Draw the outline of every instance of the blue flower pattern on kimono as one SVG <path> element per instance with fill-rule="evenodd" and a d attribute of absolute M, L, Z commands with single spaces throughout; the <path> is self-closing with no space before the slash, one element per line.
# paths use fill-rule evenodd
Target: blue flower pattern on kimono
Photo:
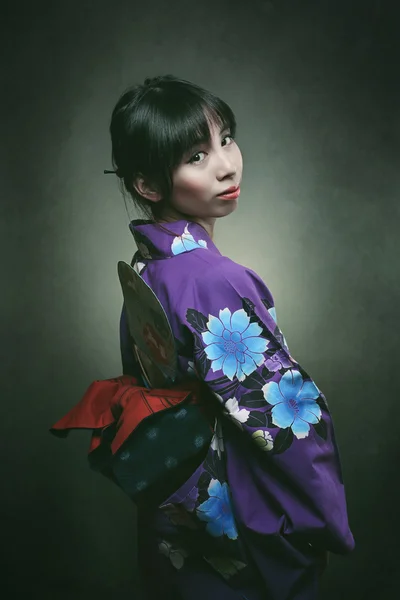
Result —
<path fill-rule="evenodd" d="M 271 405 L 273 405 L 272 414 L 272 420 L 273 424 L 280 428 L 291 428 L 296 438 L 301 439 L 309 436 L 310 424 L 317 424 L 321 418 L 321 410 L 316 401 L 320 394 L 320 392 L 315 384 L 311 381 L 304 381 L 300 371 L 293 369 L 289 369 L 282 377 L 278 383 L 274 382 L 270 382 L 264 385 L 262 389 L 266 400 Z"/>
<path fill-rule="evenodd" d="M 173 255 L 177 255 L 186 252 L 199 248 L 207 249 L 207 242 L 204 240 L 200 240 L 196 241 L 191 233 L 189 231 L 187 224 L 181 236 L 176 236 L 171 246 L 171 251 Z"/>
<path fill-rule="evenodd" d="M 250 323 L 250 319 L 243 309 L 237 310 L 232 314 L 228 307 L 219 311 L 219 318 L 210 314 L 207 326 L 208 331 L 202 333 L 203 340 L 206 345 L 204 350 L 212 364 L 211 368 L 214 372 L 220 370 L 231 380 L 236 376 L 238 380 L 242 381 L 253 372 L 264 362 L 264 353 L 268 346 L 268 341 L 260 336 L 262 329 L 257 323 Z"/>
<path fill-rule="evenodd" d="M 196 512 L 199 520 L 207 522 L 206 531 L 214 537 L 219 537 L 224 534 L 229 538 L 233 540 L 237 538 L 238 534 L 233 516 L 228 485 L 225 481 L 222 485 L 218 480 L 211 480 L 208 490 L 209 499 L 199 505 Z"/>

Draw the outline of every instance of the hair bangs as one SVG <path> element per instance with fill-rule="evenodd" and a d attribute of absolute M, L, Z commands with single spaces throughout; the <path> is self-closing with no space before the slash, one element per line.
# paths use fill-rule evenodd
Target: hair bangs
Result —
<path fill-rule="evenodd" d="M 210 124 L 214 124 L 224 130 L 229 130 L 233 136 L 236 131 L 236 123 L 234 115 L 229 106 L 221 100 L 202 90 L 184 88 L 180 90 L 175 88 L 168 94 L 159 94 L 155 103 L 151 107 L 151 117 L 148 121 L 149 127 L 148 132 L 153 155 L 151 162 L 155 165 L 163 164 L 168 170 L 175 169 L 181 162 L 183 158 L 198 145 L 211 142 Z"/>

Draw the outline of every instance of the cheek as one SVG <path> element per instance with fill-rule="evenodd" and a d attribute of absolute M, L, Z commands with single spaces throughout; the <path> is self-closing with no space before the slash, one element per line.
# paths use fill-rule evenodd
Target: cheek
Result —
<path fill-rule="evenodd" d="M 243 158 L 240 150 L 239 147 L 236 147 L 236 151 L 235 162 L 237 166 L 237 168 L 241 170 L 243 166 Z"/>
<path fill-rule="evenodd" d="M 204 174 L 200 174 L 200 168 L 198 173 L 191 173 L 190 177 L 180 177 L 175 180 L 173 186 L 174 192 L 177 193 L 182 192 L 194 194 L 200 193 L 207 187 L 204 180 Z"/>

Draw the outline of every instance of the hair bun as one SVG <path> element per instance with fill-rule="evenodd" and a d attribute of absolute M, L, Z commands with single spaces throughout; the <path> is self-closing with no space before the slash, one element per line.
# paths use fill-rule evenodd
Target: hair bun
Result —
<path fill-rule="evenodd" d="M 176 79 L 171 75 L 158 75 L 160 76 L 152 77 L 147 77 L 144 82 L 144 85 L 150 87 L 157 86 L 165 82 L 167 82 Z"/>
<path fill-rule="evenodd" d="M 151 78 L 149 77 L 145 79 L 144 84 L 147 86 L 149 86 L 153 84 L 157 84 L 159 79 L 159 77 L 155 77 Z"/>

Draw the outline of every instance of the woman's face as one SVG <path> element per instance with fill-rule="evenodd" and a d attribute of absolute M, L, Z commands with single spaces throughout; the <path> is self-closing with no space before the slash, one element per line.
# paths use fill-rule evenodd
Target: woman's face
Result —
<path fill-rule="evenodd" d="M 210 143 L 197 146 L 188 154 L 184 158 L 173 174 L 173 185 L 171 201 L 165 208 L 162 218 L 167 218 L 191 217 L 198 222 L 213 224 L 216 218 L 225 216 L 233 212 L 237 206 L 238 198 L 221 198 L 221 194 L 231 187 L 239 187 L 242 179 L 243 162 L 241 153 L 237 144 L 230 135 L 230 131 L 210 122 L 210 130 L 211 138 Z M 236 197 L 241 192 L 239 188 Z"/>

